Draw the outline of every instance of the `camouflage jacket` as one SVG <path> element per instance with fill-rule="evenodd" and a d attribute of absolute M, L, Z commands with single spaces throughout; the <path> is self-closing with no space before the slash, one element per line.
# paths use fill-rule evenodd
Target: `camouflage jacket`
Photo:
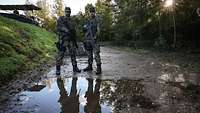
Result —
<path fill-rule="evenodd" d="M 59 17 L 58 21 L 57 19 L 56 31 L 59 36 L 60 37 L 65 40 L 75 40 L 76 30 L 75 31 L 75 26 L 73 25 L 71 20 L 69 19 L 71 18 L 67 18 L 63 16 Z"/>
<path fill-rule="evenodd" d="M 85 34 L 85 40 L 96 40 L 99 35 L 100 30 L 99 27 L 100 22 L 98 17 L 96 16 L 95 18 L 88 20 L 88 22 L 84 25 L 84 29 L 86 33 Z"/>

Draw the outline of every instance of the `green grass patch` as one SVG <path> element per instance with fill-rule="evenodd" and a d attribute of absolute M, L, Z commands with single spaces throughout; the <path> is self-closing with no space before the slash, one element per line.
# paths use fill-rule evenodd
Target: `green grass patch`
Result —
<path fill-rule="evenodd" d="M 32 25 L 20 22 L 15 20 L 2 17 L 0 17 L 0 81 L 10 80 L 19 70 L 19 67 L 21 70 L 23 66 L 23 69 L 29 69 L 33 68 L 37 65 L 46 61 L 48 61 L 53 58 L 54 58 L 56 51 L 56 49 L 54 43 L 56 40 L 56 34 L 49 32 L 42 28 Z"/>

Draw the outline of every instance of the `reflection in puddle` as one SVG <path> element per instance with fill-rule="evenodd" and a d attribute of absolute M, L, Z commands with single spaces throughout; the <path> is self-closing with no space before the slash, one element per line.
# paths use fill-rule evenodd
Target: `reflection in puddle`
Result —
<path fill-rule="evenodd" d="M 142 79 L 137 80 L 125 79 L 118 79 L 120 80 L 112 79 L 103 79 L 99 77 L 94 78 L 78 77 L 73 77 L 68 78 L 64 77 L 52 78 L 48 78 L 38 83 L 26 91 L 19 94 L 12 98 L 17 101 L 12 101 L 8 104 L 10 105 L 6 113 L 14 113 L 18 112 L 23 113 L 23 112 L 28 113 L 127 113 L 176 113 L 180 110 L 180 113 L 198 113 L 199 99 L 195 99 L 198 102 L 194 102 L 194 98 L 199 97 L 198 95 L 193 95 L 195 90 L 200 88 L 198 87 L 195 89 L 187 88 L 183 87 L 178 84 L 168 84 L 158 83 L 150 81 L 145 81 Z M 199 91 L 194 93 L 199 94 Z M 194 96 L 188 96 L 188 94 L 192 95 Z M 194 88 L 194 86 L 191 87 Z"/>
<path fill-rule="evenodd" d="M 77 78 L 73 78 L 72 81 L 71 89 L 70 93 L 67 92 L 64 85 L 64 81 L 60 78 L 57 78 L 57 85 L 60 91 L 59 90 L 60 96 L 60 97 L 58 101 L 61 105 L 61 113 L 68 113 L 66 112 L 73 113 L 78 113 L 79 111 L 79 94 L 77 94 L 77 88 L 76 86 L 77 82 Z"/>
<path fill-rule="evenodd" d="M 39 84 L 36 85 L 32 87 L 27 91 L 29 91 L 33 92 L 34 90 L 34 92 L 38 92 L 42 90 L 42 89 L 46 87 L 45 85 L 37 85 Z"/>
<path fill-rule="evenodd" d="M 106 103 L 100 103 L 100 98 L 101 80 L 99 79 L 83 78 L 81 77 L 77 78 L 78 77 L 70 78 L 63 78 L 59 77 L 57 78 L 50 78 L 39 83 L 40 85 L 37 84 L 29 89 L 28 91 L 23 92 L 18 95 L 20 99 L 21 104 L 8 111 L 9 112 L 29 112 L 48 113 L 109 113 L 111 110 L 111 106 Z M 27 97 L 26 101 L 23 100 Z"/>
<path fill-rule="evenodd" d="M 101 80 L 99 79 L 96 80 L 96 82 L 94 90 L 93 89 L 93 79 L 88 78 L 88 87 L 86 92 L 85 95 L 87 102 L 84 108 L 85 113 L 95 113 L 93 112 L 97 113 L 101 113 L 101 107 L 99 102 L 100 100 L 100 94 L 99 89 L 100 91 Z"/>

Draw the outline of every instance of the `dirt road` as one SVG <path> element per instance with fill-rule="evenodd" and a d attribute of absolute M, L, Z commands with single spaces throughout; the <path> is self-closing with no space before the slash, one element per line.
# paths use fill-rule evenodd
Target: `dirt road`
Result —
<path fill-rule="evenodd" d="M 192 73 L 182 69 L 179 65 L 167 62 L 161 61 L 147 54 L 137 54 L 133 52 L 107 47 L 102 47 L 101 51 L 103 74 L 101 75 L 96 75 L 92 72 L 73 73 L 71 64 L 69 59 L 65 59 L 65 63 L 63 67 L 61 76 L 55 76 L 55 66 L 51 67 L 44 73 L 39 73 L 39 78 L 33 78 L 31 82 L 16 81 L 14 85 L 21 84 L 19 88 L 21 90 L 12 89 L 8 91 L 4 90 L 7 87 L 0 89 L 2 101 L 0 107 L 0 113 L 111 113 L 184 113 L 200 113 L 200 88 L 199 84 L 200 78 L 197 73 Z M 78 65 L 82 70 L 87 64 L 87 58 L 78 58 Z"/>

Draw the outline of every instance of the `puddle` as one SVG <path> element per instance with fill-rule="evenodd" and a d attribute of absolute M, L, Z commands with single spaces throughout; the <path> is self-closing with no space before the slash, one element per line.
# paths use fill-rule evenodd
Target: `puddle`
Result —
<path fill-rule="evenodd" d="M 161 84 L 155 82 L 145 81 L 142 79 L 137 80 L 125 78 L 121 79 L 102 79 L 102 77 L 66 77 L 55 77 L 47 78 L 37 83 L 27 90 L 16 95 L 10 99 L 9 106 L 1 113 L 126 113 L 124 112 L 131 113 L 177 113 L 178 110 L 181 113 L 199 113 L 198 106 L 199 108 L 199 99 L 194 103 L 194 97 L 190 96 L 187 97 L 187 92 L 180 88 L 168 85 Z M 196 94 L 195 98 L 198 97 Z"/>
<path fill-rule="evenodd" d="M 112 109 L 111 105 L 110 105 L 106 102 L 102 102 L 100 101 L 101 93 L 100 95 L 101 89 L 101 84 L 102 80 L 98 79 L 86 78 L 82 77 L 66 78 L 59 77 L 57 78 L 49 78 L 39 83 L 37 83 L 27 91 L 17 94 L 13 100 L 16 100 L 16 103 L 10 103 L 16 105 L 11 109 L 6 112 L 21 112 L 52 113 L 84 113 L 89 113 L 94 112 L 101 113 L 101 112 L 105 113 L 109 113 Z"/>
<path fill-rule="evenodd" d="M 94 72 L 88 73 L 83 72 L 74 75 L 69 59 L 65 59 L 66 64 L 62 66 L 61 77 L 55 77 L 55 66 L 49 69 L 48 73 L 41 75 L 42 79 L 32 85 L 32 82 L 25 85 L 28 89 L 17 94 L 13 92 L 12 96 L 8 94 L 9 99 L 4 103 L 0 103 L 0 113 L 200 113 L 200 90 L 199 83 L 200 77 L 196 74 L 178 73 L 163 72 L 157 67 L 151 62 L 145 62 L 137 56 L 131 58 L 129 55 L 117 54 L 118 51 L 111 50 L 115 53 L 105 53 L 102 55 L 103 69 L 103 74 L 100 76 L 96 76 Z M 85 58 L 78 58 L 78 67 L 81 69 L 85 68 L 87 64 Z M 106 49 L 107 51 L 111 51 L 110 49 Z M 38 79 L 32 80 L 37 81 Z"/>

